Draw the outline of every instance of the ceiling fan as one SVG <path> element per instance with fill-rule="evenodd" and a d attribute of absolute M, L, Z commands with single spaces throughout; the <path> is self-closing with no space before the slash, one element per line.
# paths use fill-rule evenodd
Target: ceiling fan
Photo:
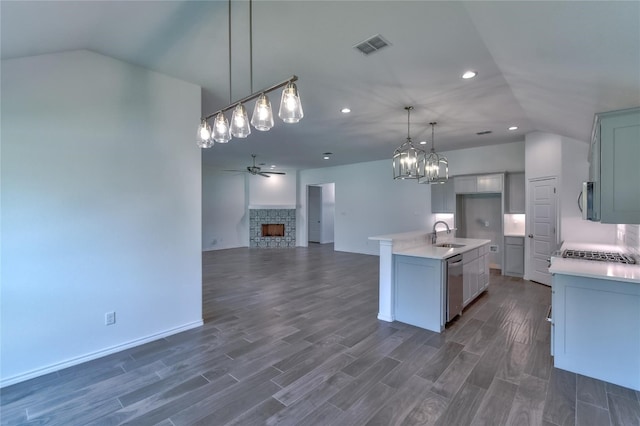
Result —
<path fill-rule="evenodd" d="M 261 171 L 261 167 L 256 165 L 256 155 L 252 153 L 253 162 L 253 166 L 247 166 L 245 170 L 225 170 L 223 171 L 236 172 L 246 172 L 252 175 L 259 175 L 263 177 L 269 178 L 271 174 L 278 175 L 283 175 L 287 174 L 283 172 L 265 171 Z"/>

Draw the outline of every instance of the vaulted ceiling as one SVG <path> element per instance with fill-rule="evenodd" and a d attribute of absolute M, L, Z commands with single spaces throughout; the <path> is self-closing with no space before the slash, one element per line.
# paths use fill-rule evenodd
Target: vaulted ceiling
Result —
<path fill-rule="evenodd" d="M 203 162 L 214 167 L 236 168 L 248 165 L 254 152 L 260 161 L 284 168 L 314 168 L 390 158 L 394 149 L 407 137 L 406 105 L 413 105 L 411 131 L 414 141 L 431 140 L 429 122 L 438 121 L 435 133 L 436 150 L 442 151 L 522 140 L 527 132 L 537 130 L 589 141 L 594 113 L 640 106 L 640 1 L 471 2 L 443 1 L 285 1 L 253 0 L 253 90 L 258 90 L 296 74 L 306 116 L 299 124 L 284 124 L 276 117 L 276 126 L 269 132 L 252 131 L 251 136 L 203 151 Z M 219 1 L 4 1 L 0 2 L 2 59 L 79 49 L 87 49 L 200 85 L 203 91 L 203 116 L 250 94 L 249 1 L 231 1 L 231 29 L 227 0 Z M 352 46 L 379 33 L 391 44 L 367 57 Z M 469 69 L 479 72 L 477 78 L 462 80 L 460 74 Z M 275 111 L 279 104 L 279 91 L 270 96 Z M 229 83 L 229 31 L 231 35 L 231 87 Z M 333 152 L 331 160 L 321 159 L 324 152 Z M 351 114 L 340 113 L 342 107 L 350 107 Z M 183 143 L 195 143 L 196 125 L 194 121 L 194 138 Z M 475 133 L 488 130 L 493 133 L 480 136 Z M 519 130 L 506 130 L 514 124 Z"/>

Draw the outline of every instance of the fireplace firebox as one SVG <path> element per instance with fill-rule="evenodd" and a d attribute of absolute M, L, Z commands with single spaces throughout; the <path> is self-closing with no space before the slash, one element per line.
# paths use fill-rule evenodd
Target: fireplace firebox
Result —
<path fill-rule="evenodd" d="M 262 234 L 261 232 L 262 237 L 285 237 L 285 224 L 262 224 L 261 226 Z"/>

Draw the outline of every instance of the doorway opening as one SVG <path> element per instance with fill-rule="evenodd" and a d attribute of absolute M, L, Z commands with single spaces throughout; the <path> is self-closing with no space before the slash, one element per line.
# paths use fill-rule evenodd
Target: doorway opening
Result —
<path fill-rule="evenodd" d="M 335 183 L 327 183 L 323 184 L 315 184 L 307 186 L 307 239 L 308 243 L 312 243 L 325 244 L 334 242 L 335 201 Z"/>

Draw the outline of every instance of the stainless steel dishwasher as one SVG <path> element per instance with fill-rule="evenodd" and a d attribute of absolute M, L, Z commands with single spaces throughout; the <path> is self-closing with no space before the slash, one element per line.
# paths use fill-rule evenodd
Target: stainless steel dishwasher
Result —
<path fill-rule="evenodd" d="M 450 321 L 462 312 L 463 304 L 463 256 L 460 254 L 447 259 L 447 265 L 446 316 L 446 322 Z"/>

